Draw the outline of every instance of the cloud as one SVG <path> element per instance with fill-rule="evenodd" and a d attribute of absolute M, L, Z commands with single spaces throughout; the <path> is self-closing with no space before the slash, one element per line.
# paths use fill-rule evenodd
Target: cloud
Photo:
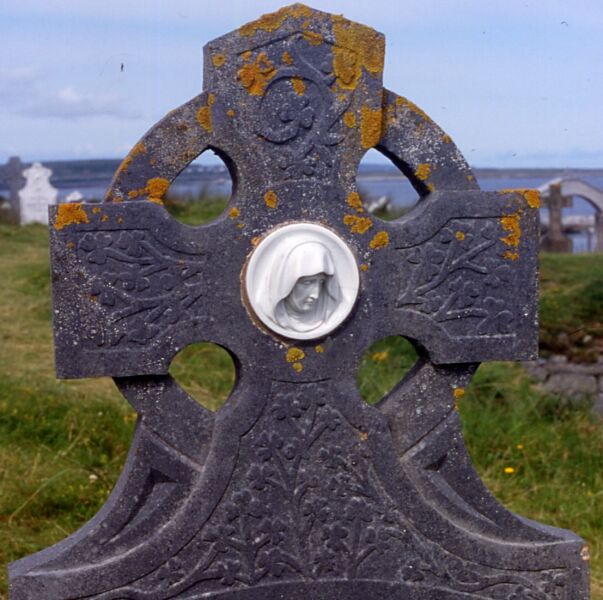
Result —
<path fill-rule="evenodd" d="M 136 119 L 141 116 L 139 112 L 131 109 L 123 96 L 114 93 L 92 94 L 85 94 L 80 92 L 74 86 L 68 85 L 55 92 L 47 94 L 41 94 L 32 99 L 17 111 L 21 114 L 29 117 L 46 118 L 73 119 L 106 116 L 121 119 Z"/>

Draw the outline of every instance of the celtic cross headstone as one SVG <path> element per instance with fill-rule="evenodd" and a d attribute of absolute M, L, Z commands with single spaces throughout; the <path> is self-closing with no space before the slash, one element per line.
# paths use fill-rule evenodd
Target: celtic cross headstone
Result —
<path fill-rule="evenodd" d="M 54 547 L 11 564 L 11 599 L 205 599 L 244 600 L 491 599 L 572 600 L 587 598 L 586 548 L 574 534 L 528 521 L 505 510 L 488 492 L 473 469 L 464 447 L 455 404 L 481 361 L 527 359 L 536 355 L 538 198 L 534 192 L 480 192 L 469 167 L 450 138 L 413 103 L 381 87 L 385 38 L 371 28 L 297 4 L 263 17 L 205 46 L 204 92 L 165 117 L 138 142 L 116 173 L 103 206 L 65 203 L 50 211 L 56 364 L 59 377 L 111 376 L 140 415 L 124 473 L 102 511 L 79 531 Z M 228 165 L 235 185 L 228 210 L 214 222 L 198 227 L 183 226 L 168 215 L 160 200 L 178 173 L 205 149 L 214 149 Z M 236 364 L 237 382 L 226 404 L 215 414 L 202 408 L 167 374 L 171 359 L 186 345 L 203 340 L 228 348 Z M 354 182 L 361 156 L 372 146 L 391 159 L 409 179 L 422 198 L 411 214 L 387 223 L 365 212 Z M 421 358 L 403 381 L 375 407 L 363 402 L 354 379 L 362 355 L 373 342 L 391 335 L 406 336 L 416 345 Z"/>

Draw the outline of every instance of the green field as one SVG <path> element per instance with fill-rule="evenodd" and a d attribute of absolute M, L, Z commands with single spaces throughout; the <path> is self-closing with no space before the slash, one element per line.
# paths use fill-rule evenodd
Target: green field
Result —
<path fill-rule="evenodd" d="M 93 516 L 108 496 L 123 466 L 136 416 L 110 380 L 57 381 L 54 377 L 47 236 L 43 226 L 14 227 L 0 224 L 0 269 L 4 283 L 0 290 L 0 495 L 0 598 L 6 597 L 6 563 L 42 548 L 65 537 Z M 590 547 L 594 599 L 603 600 L 603 423 L 593 418 L 587 406 L 570 404 L 538 391 L 518 365 L 493 363 L 482 366 L 459 406 L 469 449 L 478 471 L 502 504 L 530 518 L 574 530 L 586 539 Z M 603 257 L 546 255 L 542 257 L 542 340 L 544 352 L 564 352 L 575 359 L 590 360 L 601 350 L 603 311 Z M 212 345 L 193 345 L 179 354 L 171 371 L 198 401 L 215 410 L 226 398 L 234 379 L 232 363 L 226 352 Z M 414 359 L 414 350 L 404 340 L 392 339 L 381 342 L 367 353 L 359 371 L 359 386 L 367 401 L 376 401 L 399 380 Z M 172 210 L 181 220 L 196 224 L 219 213 L 223 205 L 217 202 L 208 205 L 176 206 Z"/>

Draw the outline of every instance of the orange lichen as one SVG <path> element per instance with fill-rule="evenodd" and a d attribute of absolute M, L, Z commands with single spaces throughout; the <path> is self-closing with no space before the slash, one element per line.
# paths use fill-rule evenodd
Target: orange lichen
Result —
<path fill-rule="evenodd" d="M 314 45 L 320 45 L 324 41 L 323 37 L 320 33 L 308 30 L 303 30 L 303 37 L 309 44 Z"/>
<path fill-rule="evenodd" d="M 382 114 L 382 108 L 372 109 L 364 104 L 361 108 L 361 124 L 360 128 L 361 132 L 361 143 L 364 149 L 368 149 L 373 147 L 378 144 L 381 138 Z"/>
<path fill-rule="evenodd" d="M 372 220 L 367 217 L 361 217 L 352 214 L 348 214 L 343 217 L 343 223 L 348 226 L 349 226 L 352 233 L 356 233 L 363 234 L 370 229 L 373 225 Z"/>
<path fill-rule="evenodd" d="M 343 117 L 343 121 L 345 125 L 349 128 L 352 128 L 356 126 L 356 117 L 355 113 L 351 111 L 348 111 L 344 113 Z"/>
<path fill-rule="evenodd" d="M 451 138 L 448 134 L 444 134 L 441 139 L 443 143 L 448 144 L 452 143 L 452 139 Z"/>
<path fill-rule="evenodd" d="M 253 247 L 257 246 L 260 242 L 262 237 L 256 236 L 252 238 L 251 238 L 250 242 Z"/>
<path fill-rule="evenodd" d="M 283 62 L 289 65 L 292 65 L 293 63 L 293 59 L 290 54 L 286 51 L 282 54 L 281 58 Z"/>
<path fill-rule="evenodd" d="M 284 22 L 289 17 L 294 19 L 309 18 L 312 16 L 312 10 L 301 4 L 294 4 L 290 6 L 282 8 L 275 12 L 262 15 L 260 18 L 244 25 L 239 28 L 239 34 L 248 37 L 254 35 L 260 30 L 268 32 L 272 32 L 280 28 Z"/>
<path fill-rule="evenodd" d="M 69 203 L 58 204 L 57 214 L 54 226 L 55 230 L 60 230 L 67 226 L 74 224 L 89 223 L 88 213 L 84 210 L 82 202 L 73 202 Z"/>
<path fill-rule="evenodd" d="M 212 56 L 212 62 L 215 67 L 219 68 L 223 66 L 226 60 L 226 58 L 224 54 L 216 54 Z"/>
<path fill-rule="evenodd" d="M 428 179 L 431 173 L 431 168 L 429 164 L 425 163 L 421 163 L 416 168 L 414 173 L 416 177 L 422 181 Z"/>
<path fill-rule="evenodd" d="M 335 45 L 333 49 L 333 69 L 338 85 L 343 89 L 355 89 L 362 74 L 362 68 L 375 75 L 382 72 L 385 48 L 384 37 L 373 29 L 347 20 L 342 17 L 333 16 L 333 31 L 335 39 Z"/>
<path fill-rule="evenodd" d="M 529 207 L 535 209 L 540 208 L 540 193 L 538 190 L 522 188 L 517 189 L 503 189 L 499 191 L 500 194 L 504 194 L 517 193 L 521 195 L 527 203 Z"/>
<path fill-rule="evenodd" d="M 267 207 L 274 209 L 277 207 L 278 200 L 277 195 L 274 191 L 270 190 L 264 194 L 264 201 Z"/>
<path fill-rule="evenodd" d="M 386 247 L 389 243 L 389 234 L 385 231 L 377 232 L 370 242 L 368 246 L 372 249 L 378 249 Z"/>
<path fill-rule="evenodd" d="M 435 185 L 432 183 L 428 183 L 427 185 L 428 191 L 432 193 L 435 192 Z"/>
<path fill-rule="evenodd" d="M 238 208 L 234 207 L 232 208 L 231 208 L 228 214 L 231 219 L 235 219 L 239 217 L 240 215 L 240 211 Z"/>
<path fill-rule="evenodd" d="M 146 153 L 146 148 L 142 142 L 138 142 L 133 148 L 120 165 L 117 170 L 118 175 L 123 172 L 127 172 L 134 158 L 138 155 L 142 153 Z"/>
<path fill-rule="evenodd" d="M 149 200 L 162 202 L 161 200 L 169 188 L 170 184 L 169 180 L 160 177 L 156 177 L 148 180 L 145 189 L 145 193 L 149 196 Z"/>
<path fill-rule="evenodd" d="M 286 357 L 287 362 L 291 363 L 295 363 L 300 361 L 305 358 L 305 354 L 303 350 L 296 347 L 292 347 L 287 350 Z"/>
<path fill-rule="evenodd" d="M 72 241 L 71 241 L 67 243 L 66 246 L 68 249 L 72 249 L 76 248 L 76 244 Z"/>
<path fill-rule="evenodd" d="M 512 214 L 501 217 L 500 220 L 503 230 L 508 232 L 507 236 L 500 238 L 505 244 L 516 248 L 519 246 L 521 235 L 520 219 L 521 215 L 521 211 Z"/>
<path fill-rule="evenodd" d="M 105 214 L 101 216 L 101 222 L 107 222 L 109 220 L 109 216 Z"/>
<path fill-rule="evenodd" d="M 462 231 L 456 231 L 455 234 L 455 238 L 460 241 L 463 241 L 465 238 L 465 233 Z"/>
<path fill-rule="evenodd" d="M 215 101 L 215 97 L 211 92 L 208 95 L 207 105 L 200 108 L 199 109 L 196 114 L 196 119 L 200 126 L 204 128 L 208 133 L 212 133 L 213 129 L 212 122 L 211 108 Z"/>
<path fill-rule="evenodd" d="M 519 254 L 520 253 L 509 250 L 508 250 L 503 253 L 503 258 L 513 261 L 517 260 L 519 258 Z"/>
<path fill-rule="evenodd" d="M 93 214 L 97 214 L 101 212 L 101 208 L 99 207 L 94 207 L 92 210 Z"/>
<path fill-rule="evenodd" d="M 465 396 L 465 392 L 464 388 L 460 387 L 457 387 L 453 389 L 453 394 L 456 399 L 459 399 Z"/>
<path fill-rule="evenodd" d="M 150 197 L 148 199 L 149 201 L 157 204 L 162 205 L 164 204 L 162 198 Z"/>
<path fill-rule="evenodd" d="M 347 202 L 349 206 L 355 210 L 360 213 L 364 212 L 362 201 L 358 192 L 354 191 L 348 195 Z"/>
<path fill-rule="evenodd" d="M 316 353 L 324 353 L 324 347 L 321 345 L 319 344 L 314 347 Z"/>
<path fill-rule="evenodd" d="M 229 118 L 233 118 L 235 115 L 235 111 L 232 109 L 228 109 L 226 113 Z"/>
<path fill-rule="evenodd" d="M 396 104 L 400 107 L 405 108 L 409 110 L 429 123 L 433 123 L 433 121 L 424 111 L 411 101 L 403 97 L 396 97 Z"/>
<path fill-rule="evenodd" d="M 301 96 L 304 94 L 306 87 L 304 82 L 302 78 L 298 77 L 294 77 L 291 79 L 291 83 L 294 91 L 297 95 Z"/>
<path fill-rule="evenodd" d="M 250 95 L 257 96 L 262 96 L 264 93 L 269 81 L 277 74 L 273 64 L 269 60 L 265 52 L 262 52 L 257 56 L 255 61 L 246 63 L 238 72 L 239 79 Z"/>
<path fill-rule="evenodd" d="M 368 271 L 369 267 L 369 265 L 365 263 L 364 263 L 360 265 L 360 270 L 364 272 Z"/>

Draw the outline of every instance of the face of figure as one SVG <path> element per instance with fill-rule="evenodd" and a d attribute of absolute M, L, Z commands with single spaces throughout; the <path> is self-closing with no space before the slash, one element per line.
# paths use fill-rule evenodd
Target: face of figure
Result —
<path fill-rule="evenodd" d="M 296 313 L 307 313 L 313 310 L 323 290 L 323 287 L 327 276 L 323 273 L 315 275 L 300 277 L 296 282 L 292 290 L 285 300 L 285 304 L 293 309 Z"/>

